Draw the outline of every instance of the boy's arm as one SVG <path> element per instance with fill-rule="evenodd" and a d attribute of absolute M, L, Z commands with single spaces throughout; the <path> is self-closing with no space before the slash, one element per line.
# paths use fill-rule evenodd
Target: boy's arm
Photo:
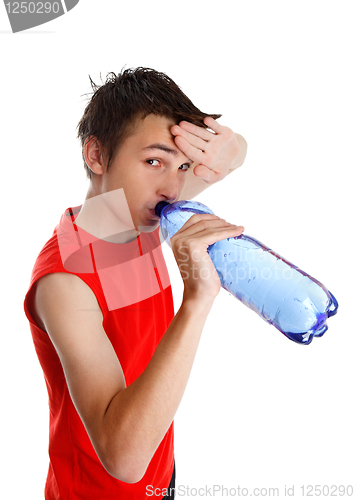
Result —
<path fill-rule="evenodd" d="M 186 173 L 187 178 L 179 200 L 187 200 L 192 199 L 211 185 L 223 179 L 229 174 L 243 164 L 247 151 L 247 144 L 244 138 L 239 134 L 235 134 L 232 130 L 227 127 L 222 126 L 210 117 L 206 117 L 205 122 L 213 132 L 207 130 L 187 122 L 182 122 L 178 125 L 174 125 L 171 130 L 172 133 L 175 137 L 175 143 L 185 155 L 194 161 L 194 165 Z"/>
<path fill-rule="evenodd" d="M 186 386 L 204 324 L 221 285 L 218 275 L 207 253 L 208 246 L 216 241 L 241 234 L 243 230 L 212 214 L 194 214 L 171 239 L 171 244 L 184 281 L 184 294 L 182 303 L 144 372 L 127 387 L 121 365 L 102 325 L 103 316 L 94 293 L 78 276 L 64 273 L 53 273 L 39 279 L 34 299 L 35 318 L 40 318 L 39 325 L 43 325 L 55 347 L 61 362 L 72 400 L 81 418 L 95 450 L 103 465 L 110 474 L 124 482 L 138 482 L 142 477 L 152 457 L 172 422 Z"/>

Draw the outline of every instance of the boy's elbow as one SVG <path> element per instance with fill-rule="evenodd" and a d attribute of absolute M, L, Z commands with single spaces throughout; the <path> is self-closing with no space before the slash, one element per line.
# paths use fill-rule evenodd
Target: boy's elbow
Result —
<path fill-rule="evenodd" d="M 104 467 L 109 474 L 115 478 L 121 481 L 129 484 L 133 484 L 139 482 L 143 477 L 146 471 L 146 467 L 144 468 L 137 466 L 130 466 L 126 463 L 109 464 L 105 463 Z"/>
<path fill-rule="evenodd" d="M 139 482 L 143 477 L 149 464 L 144 461 L 141 454 L 132 455 L 128 456 L 123 453 L 119 453 L 118 456 L 112 455 L 103 457 L 99 457 L 103 466 L 108 473 L 115 478 L 123 482 L 131 484 Z"/>
<path fill-rule="evenodd" d="M 139 482 L 143 477 L 147 469 L 153 454 L 146 440 L 140 432 L 137 437 L 131 425 L 131 419 L 124 417 L 119 419 L 115 419 L 115 425 L 103 425 L 101 436 L 97 443 L 97 454 L 103 466 L 108 473 L 115 478 L 123 482 L 131 484 Z"/>

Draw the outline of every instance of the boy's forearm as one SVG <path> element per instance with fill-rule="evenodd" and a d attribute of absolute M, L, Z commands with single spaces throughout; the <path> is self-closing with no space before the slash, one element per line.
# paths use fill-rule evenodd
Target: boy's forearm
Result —
<path fill-rule="evenodd" d="M 128 482 L 136 482 L 142 477 L 155 451 L 171 424 L 181 400 L 187 384 L 202 331 L 207 317 L 212 305 L 211 301 L 204 303 L 200 301 L 183 300 L 182 304 L 161 341 L 145 371 L 129 386 L 114 397 L 109 406 L 104 417 L 103 428 L 105 454 L 107 459 L 106 467 L 110 473 L 119 479 Z"/>
<path fill-rule="evenodd" d="M 231 164 L 231 167 L 229 173 L 233 172 L 236 168 L 240 167 L 244 162 L 246 157 L 247 151 L 247 143 L 243 136 L 239 134 L 235 133 L 237 137 L 240 146 L 240 150 L 238 154 Z"/>

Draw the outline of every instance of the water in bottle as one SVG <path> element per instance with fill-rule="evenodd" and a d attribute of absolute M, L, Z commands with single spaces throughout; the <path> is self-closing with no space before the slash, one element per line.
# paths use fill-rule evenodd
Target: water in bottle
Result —
<path fill-rule="evenodd" d="M 259 314 L 264 320 L 273 325 L 286 336 L 290 339 L 301 344 L 309 344 L 314 336 L 319 337 L 323 335 L 327 329 L 326 320 L 337 312 L 338 304 L 334 296 L 318 281 L 270 249 L 254 238 L 242 234 L 236 237 L 222 240 L 210 245 L 207 250 L 211 259 L 215 266 L 221 282 L 221 286 L 247 306 Z M 195 213 L 213 213 L 209 208 L 201 203 L 192 201 L 178 201 L 171 204 L 160 202 L 155 208 L 156 214 L 161 217 L 161 227 L 162 235 L 170 246 L 170 239 L 185 223 Z"/>

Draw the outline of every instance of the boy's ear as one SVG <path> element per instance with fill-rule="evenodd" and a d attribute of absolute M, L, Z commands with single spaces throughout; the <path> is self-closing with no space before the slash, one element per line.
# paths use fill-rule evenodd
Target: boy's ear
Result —
<path fill-rule="evenodd" d="M 100 143 L 96 137 L 92 137 L 85 142 L 84 149 L 84 154 L 85 160 L 87 165 L 93 173 L 100 175 L 104 173 L 106 169 L 105 167 L 103 149 Z"/>

